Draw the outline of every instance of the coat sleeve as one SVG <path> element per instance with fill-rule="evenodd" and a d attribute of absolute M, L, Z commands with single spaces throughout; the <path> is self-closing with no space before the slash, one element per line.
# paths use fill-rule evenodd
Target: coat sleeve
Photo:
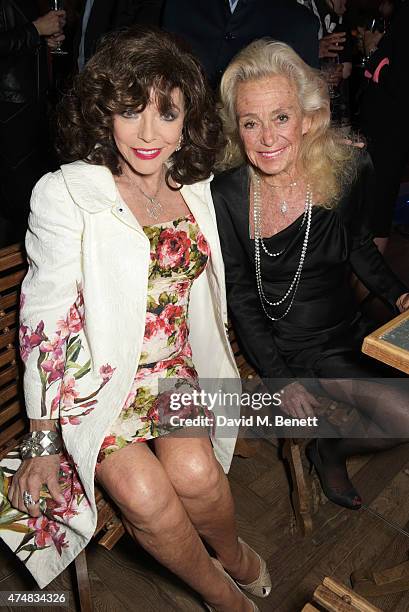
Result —
<path fill-rule="evenodd" d="M 293 12 L 297 11 L 292 20 L 292 28 L 286 31 L 286 39 L 289 38 L 288 43 L 291 45 L 307 64 L 314 68 L 319 68 L 319 21 L 312 11 L 301 5 L 293 5 Z"/>
<path fill-rule="evenodd" d="M 4 31 L 0 32 L 0 57 L 17 56 L 21 56 L 25 54 L 33 53 L 41 44 L 41 38 L 35 26 L 31 23 L 27 23 L 8 31 Z"/>
<path fill-rule="evenodd" d="M 61 172 L 45 175 L 35 186 L 32 197 L 26 244 L 29 269 L 22 285 L 20 317 L 20 350 L 22 359 L 25 364 L 24 387 L 27 416 L 32 419 L 58 418 L 59 407 L 67 346 L 73 333 L 81 327 L 83 318 L 83 304 L 81 290 L 81 260 L 82 216 L 68 194 Z"/>
<path fill-rule="evenodd" d="M 347 225 L 350 229 L 351 237 L 351 244 L 350 263 L 355 273 L 368 289 L 384 301 L 397 313 L 396 300 L 408 290 L 405 286 L 392 271 L 374 243 L 372 234 L 368 228 L 371 209 L 375 193 L 375 177 L 372 163 L 368 155 L 364 155 L 362 161 L 357 181 L 352 192 L 352 197 L 348 199 L 348 206 Z"/>
<path fill-rule="evenodd" d="M 280 355 L 275 343 L 272 326 L 262 309 L 255 280 L 255 271 L 236 232 L 234 224 L 227 204 L 218 189 L 212 183 L 212 194 L 215 207 L 225 269 L 227 298 L 230 316 L 238 339 L 249 361 L 263 379 L 275 379 L 270 383 L 266 381 L 267 386 L 273 390 L 285 384 L 292 375 L 284 360 Z"/>

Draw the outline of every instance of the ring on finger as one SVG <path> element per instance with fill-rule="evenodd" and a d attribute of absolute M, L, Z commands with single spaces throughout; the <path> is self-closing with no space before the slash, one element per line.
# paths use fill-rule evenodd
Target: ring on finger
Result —
<path fill-rule="evenodd" d="M 23 502 L 26 507 L 27 508 L 32 505 L 37 505 L 35 504 L 39 503 L 39 500 L 35 501 L 31 493 L 26 490 L 23 492 L 22 498 L 23 496 Z"/>

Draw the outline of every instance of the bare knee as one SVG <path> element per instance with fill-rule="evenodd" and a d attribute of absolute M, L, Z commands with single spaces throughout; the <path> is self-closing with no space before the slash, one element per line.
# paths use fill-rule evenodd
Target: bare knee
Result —
<path fill-rule="evenodd" d="M 119 475 L 116 470 L 106 470 L 98 475 L 98 480 L 117 505 L 125 517 L 133 526 L 150 531 L 160 527 L 167 519 L 176 500 L 176 496 L 169 480 L 163 470 L 151 472 L 135 468 L 122 471 Z"/>
<path fill-rule="evenodd" d="M 212 449 L 198 448 L 190 451 L 187 448 L 171 454 L 163 459 L 163 465 L 176 492 L 182 497 L 188 498 L 203 497 L 208 499 L 213 497 L 217 498 L 224 475 L 220 466 L 214 456 Z"/>

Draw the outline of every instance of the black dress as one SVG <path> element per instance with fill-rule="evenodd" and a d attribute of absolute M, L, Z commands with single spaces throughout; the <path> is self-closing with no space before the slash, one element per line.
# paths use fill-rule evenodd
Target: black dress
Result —
<path fill-rule="evenodd" d="M 356 309 L 350 287 L 351 268 L 370 290 L 389 304 L 393 314 L 397 314 L 396 299 L 408 290 L 391 271 L 374 245 L 371 234 L 365 230 L 365 219 L 373 185 L 373 169 L 368 156 L 362 153 L 357 177 L 345 192 L 336 208 L 329 210 L 317 206 L 313 208 L 309 243 L 301 278 L 292 307 L 287 316 L 281 320 L 273 322 L 263 312 L 256 285 L 254 243 L 249 234 L 249 173 L 246 165 L 221 174 L 211 183 L 226 273 L 227 293 L 231 319 L 247 357 L 264 379 L 287 379 L 293 377 L 365 377 L 379 375 L 390 376 L 380 364 L 362 355 L 359 350 L 363 337 L 375 327 Z M 284 251 L 280 256 L 273 258 L 261 252 L 261 263 L 264 291 L 270 301 L 276 301 L 284 295 L 297 269 L 305 231 L 300 231 L 301 217 L 284 230 L 264 241 L 269 251 Z M 276 307 L 270 313 L 277 317 L 285 311 L 288 301 L 278 311 Z"/>

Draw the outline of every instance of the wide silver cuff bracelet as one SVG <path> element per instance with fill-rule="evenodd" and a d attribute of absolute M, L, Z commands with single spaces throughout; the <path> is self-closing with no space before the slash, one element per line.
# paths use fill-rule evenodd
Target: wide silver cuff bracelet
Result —
<path fill-rule="evenodd" d="M 52 455 L 60 453 L 62 450 L 62 439 L 60 433 L 53 431 L 48 430 L 44 431 L 35 431 L 25 435 L 20 446 L 20 451 L 21 459 L 24 460 L 31 458 Z"/>

